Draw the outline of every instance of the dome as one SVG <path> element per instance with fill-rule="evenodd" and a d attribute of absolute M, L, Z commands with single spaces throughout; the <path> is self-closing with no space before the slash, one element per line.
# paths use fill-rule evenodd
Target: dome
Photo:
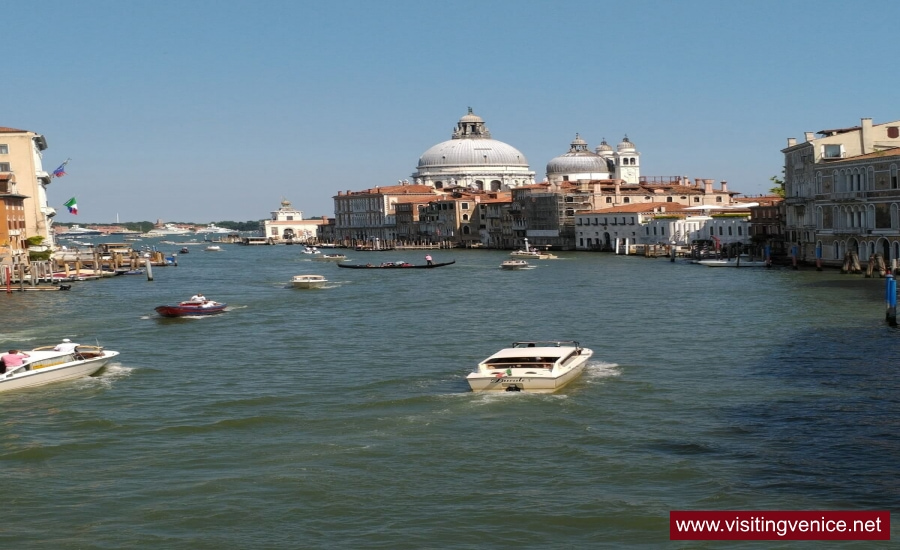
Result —
<path fill-rule="evenodd" d="M 460 118 L 459 122 L 484 123 L 483 119 L 477 115 L 474 114 L 472 108 L 469 106 L 467 114 Z"/>
<path fill-rule="evenodd" d="M 605 154 L 613 152 L 613 148 L 608 144 L 604 138 L 601 143 L 596 149 L 596 152 L 601 155 L 605 155 Z"/>
<path fill-rule="evenodd" d="M 617 148 L 618 152 L 635 152 L 635 145 L 628 140 L 627 134 L 619 144 L 618 144 Z"/>
<path fill-rule="evenodd" d="M 452 139 L 433 146 L 421 155 L 418 165 L 419 169 L 430 167 L 446 167 L 509 166 L 528 167 L 528 162 L 525 156 L 517 149 L 503 142 L 492 139 Z"/>
<path fill-rule="evenodd" d="M 563 155 L 557 156 L 548 163 L 546 169 L 548 175 L 554 174 L 608 173 L 608 167 L 605 159 L 596 153 L 590 151 L 587 147 L 587 143 L 577 133 L 575 139 L 571 142 L 569 152 Z"/>

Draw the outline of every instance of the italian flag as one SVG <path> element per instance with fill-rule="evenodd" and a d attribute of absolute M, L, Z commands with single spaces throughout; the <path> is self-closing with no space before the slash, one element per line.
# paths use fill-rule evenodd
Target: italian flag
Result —
<path fill-rule="evenodd" d="M 73 214 L 77 215 L 78 206 L 77 205 L 77 201 L 75 197 L 72 197 L 72 198 L 65 202 L 64 204 L 68 209 L 71 214 Z"/>

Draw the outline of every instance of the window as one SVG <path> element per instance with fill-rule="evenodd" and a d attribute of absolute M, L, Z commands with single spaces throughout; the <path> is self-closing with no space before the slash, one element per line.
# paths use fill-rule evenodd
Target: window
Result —
<path fill-rule="evenodd" d="M 629 197 L 625 197 L 624 199 L 624 203 L 630 203 L 630 199 Z"/>
<path fill-rule="evenodd" d="M 823 150 L 822 154 L 824 159 L 838 159 L 843 157 L 843 145 L 829 145 L 825 144 L 827 145 L 823 145 Z"/>
<path fill-rule="evenodd" d="M 8 144 L 0 144 L 0 154 L 9 154 Z"/>
<path fill-rule="evenodd" d="M 461 209 L 466 210 L 470 209 L 469 208 L 469 203 L 465 202 L 462 202 L 461 205 Z"/>
<path fill-rule="evenodd" d="M 890 189 L 898 189 L 898 170 L 896 165 L 891 165 L 890 178 Z"/>
<path fill-rule="evenodd" d="M 0 172 L 10 172 L 11 168 L 9 163 L 0 163 Z"/>
<path fill-rule="evenodd" d="M 673 197 L 669 196 L 668 198 L 667 196 L 667 201 L 665 202 L 673 202 Z"/>
<path fill-rule="evenodd" d="M 721 196 L 717 196 L 716 198 L 716 202 L 722 202 L 722 198 Z"/>

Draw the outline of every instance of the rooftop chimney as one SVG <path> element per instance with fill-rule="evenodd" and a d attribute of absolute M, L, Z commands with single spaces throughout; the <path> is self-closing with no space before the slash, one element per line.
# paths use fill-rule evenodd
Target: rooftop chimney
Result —
<path fill-rule="evenodd" d="M 873 143 L 872 120 L 871 118 L 861 118 L 861 132 L 860 136 L 861 142 L 861 149 L 863 155 L 874 151 Z"/>
<path fill-rule="evenodd" d="M 727 181 L 723 181 L 725 180 L 721 181 L 721 191 L 724 193 L 728 192 L 727 191 Z"/>
<path fill-rule="evenodd" d="M 787 138 L 787 141 L 788 147 L 792 147 L 796 145 L 796 138 Z"/>
<path fill-rule="evenodd" d="M 814 133 L 812 132 L 805 132 L 804 134 L 806 143 L 807 142 L 810 142 L 814 140 Z"/>
<path fill-rule="evenodd" d="M 713 192 L 713 186 L 714 180 L 710 179 L 705 179 L 703 180 L 704 184 L 704 193 L 707 194 L 712 194 Z"/>

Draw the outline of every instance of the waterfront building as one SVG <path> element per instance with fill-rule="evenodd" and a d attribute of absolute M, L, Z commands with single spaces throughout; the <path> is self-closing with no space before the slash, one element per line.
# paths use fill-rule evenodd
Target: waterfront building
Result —
<path fill-rule="evenodd" d="M 25 241 L 25 210 L 24 201 L 29 197 L 18 193 L 15 174 L 8 170 L 0 173 L 0 266 L 6 265 L 11 267 L 17 264 L 27 262 L 27 249 Z"/>
<path fill-rule="evenodd" d="M 46 188 L 51 183 L 51 177 L 42 164 L 43 151 L 48 147 L 45 137 L 34 132 L 6 127 L 0 127 L 0 174 L 9 173 L 15 174 L 15 180 L 18 191 L 24 198 L 21 212 L 24 216 L 25 227 L 21 229 L 23 238 L 35 237 L 39 236 L 44 238 L 43 245 L 53 246 L 52 218 L 57 212 L 48 203 Z"/>
<path fill-rule="evenodd" d="M 748 206 L 751 213 L 750 220 L 750 230 L 751 240 L 754 244 L 770 247 L 771 258 L 785 258 L 788 254 L 784 233 L 784 198 L 774 195 L 768 195 L 749 199 L 753 202 Z"/>
<path fill-rule="evenodd" d="M 398 237 L 396 223 L 396 205 L 414 199 L 433 200 L 443 195 L 430 186 L 402 183 L 400 185 L 390 186 L 379 186 L 361 191 L 338 192 L 338 196 L 333 196 L 335 212 L 335 238 L 346 244 L 366 244 L 370 246 L 380 246 L 384 243 L 395 241 Z"/>
<path fill-rule="evenodd" d="M 506 190 L 534 183 L 535 173 L 530 170 L 527 159 L 518 149 L 506 143 L 493 139 L 483 119 L 474 114 L 470 106 L 467 114 L 460 118 L 449 140 L 434 145 L 420 156 L 416 170 L 412 175 L 416 184 L 439 189 L 462 187 L 472 190 L 489 191 Z"/>
<path fill-rule="evenodd" d="M 290 201 L 283 199 L 280 208 L 271 212 L 270 218 L 261 222 L 261 231 L 270 243 L 275 244 L 287 242 L 315 243 L 320 239 L 319 228 L 328 224 L 328 218 L 304 219 L 302 212 L 293 208 Z"/>
<path fill-rule="evenodd" d="M 885 260 L 898 259 L 900 251 L 893 247 L 896 225 L 892 214 L 900 200 L 892 186 L 900 163 L 883 159 L 888 156 L 888 150 L 900 147 L 900 120 L 874 125 L 871 118 L 862 118 L 859 126 L 805 133 L 805 141 L 799 144 L 795 138 L 789 138 L 784 149 L 785 237 L 798 261 L 812 261 L 819 257 L 824 264 L 840 265 L 846 252 L 855 252 L 864 263 L 874 251 L 884 255 Z"/>
<path fill-rule="evenodd" d="M 815 237 L 814 248 L 817 257 L 825 264 L 842 265 L 846 254 L 855 253 L 861 262 L 865 263 L 873 254 L 880 254 L 886 262 L 900 259 L 900 146 L 831 162 L 816 172 L 814 210 Z"/>
<path fill-rule="evenodd" d="M 512 199 L 512 193 L 508 191 L 503 192 L 487 193 L 479 197 L 477 213 L 477 225 L 481 246 L 489 248 L 503 249 L 514 248 L 516 244 L 516 239 L 513 232 Z"/>

